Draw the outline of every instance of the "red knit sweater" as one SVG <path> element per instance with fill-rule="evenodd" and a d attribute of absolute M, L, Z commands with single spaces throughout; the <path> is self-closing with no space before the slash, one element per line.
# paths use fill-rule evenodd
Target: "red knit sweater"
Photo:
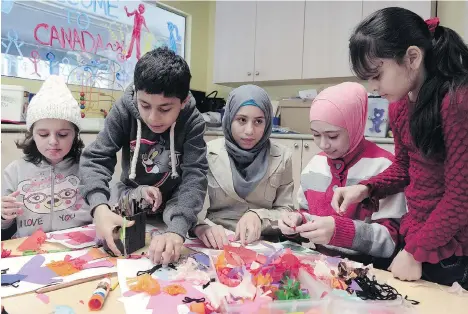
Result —
<path fill-rule="evenodd" d="M 392 165 L 379 175 L 360 183 L 371 185 L 371 198 L 379 199 L 399 191 L 404 187 L 407 200 L 408 212 L 401 221 L 400 232 L 405 238 L 406 245 L 405 250 L 412 254 L 417 261 L 435 263 L 454 255 L 461 256 L 468 256 L 468 92 L 464 90 L 457 93 L 455 102 L 451 104 L 449 96 L 445 97 L 441 106 L 442 122 L 446 153 L 445 160 L 440 162 L 429 160 L 423 157 L 413 144 L 409 128 L 409 100 L 405 99 L 390 106 L 389 115 L 395 142 L 395 161 Z"/>

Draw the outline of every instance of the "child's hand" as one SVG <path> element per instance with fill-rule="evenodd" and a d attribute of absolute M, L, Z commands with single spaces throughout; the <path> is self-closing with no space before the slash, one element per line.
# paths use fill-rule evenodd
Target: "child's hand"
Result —
<path fill-rule="evenodd" d="M 118 226 L 123 226 L 123 217 L 118 215 L 110 210 L 109 206 L 102 204 L 96 207 L 94 211 L 94 222 L 96 229 L 97 235 L 105 240 L 109 248 L 116 256 L 120 256 L 121 253 L 116 246 L 114 240 L 113 233 L 114 229 Z M 135 222 L 133 221 L 127 221 L 126 227 L 131 227 Z"/>
<path fill-rule="evenodd" d="M 162 195 L 159 189 L 159 188 L 152 186 L 144 186 L 141 191 L 142 198 L 146 200 L 149 204 L 153 204 L 152 211 L 154 212 L 161 206 L 162 202 Z"/>
<path fill-rule="evenodd" d="M 166 265 L 172 262 L 178 261 L 180 256 L 184 239 L 178 234 L 169 232 L 164 234 L 155 235 L 152 239 L 150 244 L 149 251 L 150 260 L 155 264 L 161 264 Z"/>
<path fill-rule="evenodd" d="M 207 225 L 200 225 L 195 227 L 194 231 L 195 235 L 209 248 L 212 247 L 216 249 L 223 249 L 225 245 L 228 245 L 229 243 L 224 227 L 220 225 L 211 226 Z"/>
<path fill-rule="evenodd" d="M 407 251 L 403 249 L 404 250 L 400 251 L 392 262 L 388 270 L 392 272 L 393 276 L 400 279 L 406 281 L 412 281 L 419 280 L 422 276 L 422 263 L 415 260 L 412 254 L 408 253 Z"/>
<path fill-rule="evenodd" d="M 21 193 L 18 191 L 16 191 L 7 196 L 3 196 L 1 200 L 1 215 L 3 219 L 7 220 L 11 220 L 15 218 L 19 215 L 23 215 L 23 209 L 20 207 L 24 204 L 20 202 L 17 202 L 16 197 Z"/>
<path fill-rule="evenodd" d="M 331 204 L 332 208 L 340 215 L 344 214 L 349 206 L 349 205 L 361 202 L 369 196 L 369 187 L 364 185 L 358 184 L 360 185 L 356 185 L 338 188 L 334 192 Z"/>
<path fill-rule="evenodd" d="M 318 216 L 313 218 L 315 219 L 308 222 L 296 228 L 296 232 L 300 233 L 301 236 L 308 239 L 315 244 L 320 244 L 324 245 L 329 244 L 335 232 L 335 221 L 332 216 L 328 216 L 322 217 Z"/>
<path fill-rule="evenodd" d="M 295 234 L 297 233 L 296 228 L 302 224 L 302 217 L 300 213 L 296 212 L 283 212 L 280 219 L 278 221 L 278 225 L 282 233 L 286 235 L 290 235 Z"/>
<path fill-rule="evenodd" d="M 251 243 L 260 239 L 261 233 L 261 219 L 255 212 L 249 211 L 243 215 L 239 221 L 236 226 L 235 237 L 236 241 L 240 239 L 241 244 L 245 245 Z"/>

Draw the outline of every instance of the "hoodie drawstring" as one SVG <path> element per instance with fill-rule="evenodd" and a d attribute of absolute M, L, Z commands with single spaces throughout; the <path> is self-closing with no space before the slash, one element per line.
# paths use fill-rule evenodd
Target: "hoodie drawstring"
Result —
<path fill-rule="evenodd" d="M 136 177 L 136 166 L 139 152 L 140 148 L 141 136 L 141 122 L 138 118 L 137 120 L 137 136 L 134 153 L 133 156 L 131 163 L 131 170 L 129 178 L 133 181 Z"/>
<path fill-rule="evenodd" d="M 172 172 L 171 177 L 174 179 L 178 177 L 179 175 L 178 176 L 176 165 L 177 167 L 176 158 L 176 157 L 174 145 L 174 133 L 176 122 L 175 122 L 171 125 L 170 132 L 170 148 L 171 164 Z"/>
<path fill-rule="evenodd" d="M 129 177 L 133 181 L 136 177 L 136 166 L 138 158 L 140 148 L 141 136 L 141 121 L 137 118 L 137 137 L 133 157 L 131 163 L 131 171 Z M 177 161 L 175 151 L 174 137 L 174 133 L 176 123 L 175 122 L 171 125 L 170 132 L 170 146 L 171 168 L 172 173 L 171 176 L 174 179 L 178 177 L 177 168 Z"/>

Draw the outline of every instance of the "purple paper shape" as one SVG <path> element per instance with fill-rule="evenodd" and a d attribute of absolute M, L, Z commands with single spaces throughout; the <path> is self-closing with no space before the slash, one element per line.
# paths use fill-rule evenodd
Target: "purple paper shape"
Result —
<path fill-rule="evenodd" d="M 271 263 L 282 255 L 284 251 L 284 249 L 281 249 L 273 253 L 269 256 L 267 258 L 263 266 L 264 267 L 270 265 Z"/>
<path fill-rule="evenodd" d="M 238 274 L 236 273 L 240 273 L 242 270 L 243 269 L 239 266 L 237 267 L 235 267 L 231 269 L 227 275 L 227 277 L 232 279 L 233 278 Z"/>
<path fill-rule="evenodd" d="M 211 263 L 210 264 L 210 260 L 209 256 L 203 253 L 196 253 L 190 256 L 193 258 L 199 263 L 209 268 Z"/>
<path fill-rule="evenodd" d="M 276 248 L 272 245 L 265 241 L 262 241 L 261 244 L 270 249 L 273 251 L 276 251 Z"/>
<path fill-rule="evenodd" d="M 356 280 L 352 280 L 351 285 L 348 287 L 354 291 L 363 291 L 359 285 L 354 281 Z"/>
<path fill-rule="evenodd" d="M 341 258 L 335 257 L 327 257 L 326 260 L 327 263 L 332 266 L 338 266 L 338 265 L 342 260 Z"/>
<path fill-rule="evenodd" d="M 16 282 L 21 281 L 25 278 L 26 278 L 26 275 L 16 274 L 2 274 L 1 277 L 1 281 L 2 285 L 4 284 L 8 284 L 10 285 Z"/>
<path fill-rule="evenodd" d="M 64 280 L 62 279 L 52 279 L 58 275 L 46 266 L 41 267 L 45 260 L 45 257 L 41 255 L 36 255 L 30 259 L 20 270 L 18 274 L 27 276 L 22 281 L 38 284 L 44 284 L 44 285 L 61 282 Z"/>

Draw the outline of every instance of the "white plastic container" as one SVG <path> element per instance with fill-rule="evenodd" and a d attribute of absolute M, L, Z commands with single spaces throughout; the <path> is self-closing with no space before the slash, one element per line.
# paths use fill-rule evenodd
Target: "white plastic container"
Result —
<path fill-rule="evenodd" d="M 333 298 L 329 310 L 329 314 L 416 314 L 417 312 L 414 307 L 406 307 L 402 299 L 391 301 L 384 301 L 356 300 L 337 298 Z"/>
<path fill-rule="evenodd" d="M 26 116 L 27 108 L 29 104 L 29 92 L 23 86 L 9 85 L 1 85 L 1 120 L 11 122 L 23 122 L 26 120 Z"/>

